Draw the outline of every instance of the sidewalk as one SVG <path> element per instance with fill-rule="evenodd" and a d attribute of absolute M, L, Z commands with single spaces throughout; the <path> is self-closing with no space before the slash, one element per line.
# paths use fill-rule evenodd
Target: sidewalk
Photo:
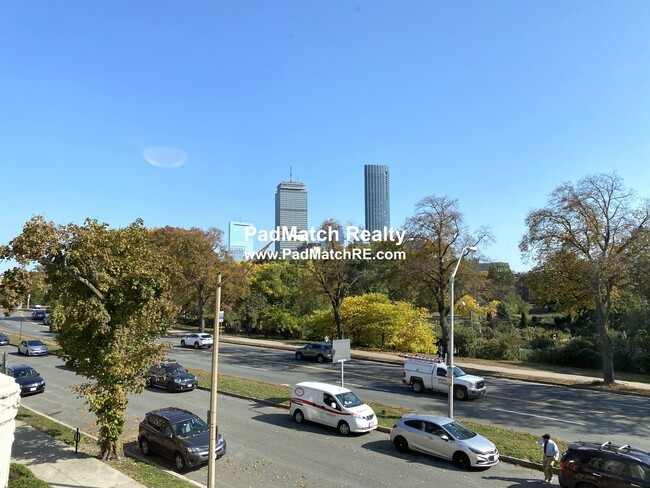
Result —
<path fill-rule="evenodd" d="M 54 487 L 73 487 L 78 486 L 88 488 L 145 488 L 144 486 L 98 459 L 81 453 L 75 454 L 74 448 L 67 445 L 45 434 L 21 421 L 17 421 L 11 459 L 12 462 L 24 465 L 31 470 L 36 477 Z"/>
<path fill-rule="evenodd" d="M 456 363 L 456 365 L 471 372 L 482 373 L 487 375 L 491 373 L 510 378 L 544 382 L 563 383 L 585 387 L 596 381 L 602 381 L 602 377 L 594 377 L 575 374 L 558 373 L 539 369 L 519 368 L 511 368 L 497 364 L 489 365 L 474 363 L 460 359 Z M 220 342 L 290 350 L 295 350 L 299 345 L 287 342 L 220 335 Z M 404 359 L 397 354 L 355 350 L 351 350 L 351 358 L 398 364 L 403 364 Z M 646 383 L 617 380 L 618 384 L 650 394 L 650 383 Z"/>

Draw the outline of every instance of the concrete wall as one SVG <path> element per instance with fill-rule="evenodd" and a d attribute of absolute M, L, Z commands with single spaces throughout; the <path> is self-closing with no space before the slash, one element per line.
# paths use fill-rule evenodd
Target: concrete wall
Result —
<path fill-rule="evenodd" d="M 3 446 L 0 450 L 0 487 L 6 487 L 8 483 L 9 469 L 10 464 L 12 447 L 14 439 L 15 425 L 15 420 L 20 402 L 20 388 L 12 377 L 0 373 L 0 446 Z"/>

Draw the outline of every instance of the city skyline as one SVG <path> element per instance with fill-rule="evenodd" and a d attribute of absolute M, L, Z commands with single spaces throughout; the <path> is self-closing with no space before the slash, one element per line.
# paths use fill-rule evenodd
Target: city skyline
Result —
<path fill-rule="evenodd" d="M 544 207 L 555 188 L 593 174 L 617 172 L 641 198 L 650 197 L 650 117 L 649 71 L 650 41 L 647 31 L 650 3 L 639 1 L 508 2 L 490 3 L 474 0 L 459 4 L 412 0 L 407 7 L 395 2 L 359 0 L 355 3 L 288 0 L 276 5 L 258 0 L 241 3 L 110 2 L 98 0 L 83 5 L 38 1 L 6 3 L 0 20 L 2 91 L 0 173 L 5 183 L 0 201 L 0 246 L 11 241 L 35 214 L 61 225 L 82 224 L 87 217 L 121 228 L 141 218 L 147 227 L 227 228 L 234 215 L 265 230 L 275 227 L 270 184 L 286 180 L 288 166 L 309 186 L 309 224 L 318 225 L 329 217 L 339 217 L 344 225 L 364 226 L 363 164 L 386 162 L 390 167 L 390 222 L 400 229 L 422 199 L 432 195 L 455 199 L 469 231 L 489 226 L 497 240 L 478 249 L 486 260 L 510 263 L 514 271 L 526 271 L 534 266 L 519 251 L 528 212 Z"/>

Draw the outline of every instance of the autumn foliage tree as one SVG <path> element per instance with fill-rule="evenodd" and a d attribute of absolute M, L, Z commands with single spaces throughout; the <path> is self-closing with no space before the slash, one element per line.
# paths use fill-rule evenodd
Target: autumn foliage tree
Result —
<path fill-rule="evenodd" d="M 533 258 L 539 267 L 548 269 L 550 274 L 556 274 L 559 284 L 569 284 L 571 292 L 582 298 L 587 292 L 593 301 L 596 312 L 603 368 L 603 377 L 606 384 L 614 384 L 613 346 L 609 331 L 609 322 L 614 296 L 618 288 L 623 289 L 633 286 L 630 281 L 638 256 L 648 254 L 648 226 L 650 222 L 650 205 L 646 200 L 637 206 L 634 193 L 625 187 L 621 178 L 615 174 L 600 174 L 583 178 L 577 184 L 565 183 L 553 190 L 545 207 L 529 213 L 526 219 L 527 231 L 520 243 L 522 253 Z M 558 262 L 571 264 L 569 266 L 557 266 Z"/>
<path fill-rule="evenodd" d="M 51 303 L 60 334 L 57 338 L 67 365 L 89 381 L 74 387 L 85 399 L 90 411 L 96 415 L 99 426 L 99 445 L 103 459 L 118 459 L 123 457 L 123 433 L 129 394 L 141 392 L 145 386 L 143 375 L 149 365 L 163 358 L 168 346 L 153 342 L 166 332 L 173 322 L 176 312 L 170 301 L 169 284 L 162 260 L 151 243 L 151 235 L 140 220 L 124 228 L 112 229 L 94 220 L 86 220 L 83 226 L 72 224 L 58 226 L 39 217 L 33 217 L 24 227 L 22 233 L 1 249 L 1 258 L 16 261 L 19 266 L 5 271 L 1 286 L 4 306 L 7 314 L 16 308 L 20 290 L 29 288 L 28 275 L 23 268 L 38 262 L 50 287 Z"/>

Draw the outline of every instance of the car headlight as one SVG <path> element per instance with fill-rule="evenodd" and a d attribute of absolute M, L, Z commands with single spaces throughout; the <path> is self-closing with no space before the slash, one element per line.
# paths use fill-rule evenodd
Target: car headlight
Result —
<path fill-rule="evenodd" d="M 476 448 L 469 447 L 470 450 L 476 454 L 480 455 L 484 455 L 487 454 L 483 451 L 479 449 L 474 449 Z"/>
<path fill-rule="evenodd" d="M 202 448 L 198 447 L 188 447 L 187 450 L 190 453 L 196 453 L 201 452 Z"/>
<path fill-rule="evenodd" d="M 180 383 L 183 381 L 179 378 L 175 378 L 174 381 L 176 383 Z"/>

